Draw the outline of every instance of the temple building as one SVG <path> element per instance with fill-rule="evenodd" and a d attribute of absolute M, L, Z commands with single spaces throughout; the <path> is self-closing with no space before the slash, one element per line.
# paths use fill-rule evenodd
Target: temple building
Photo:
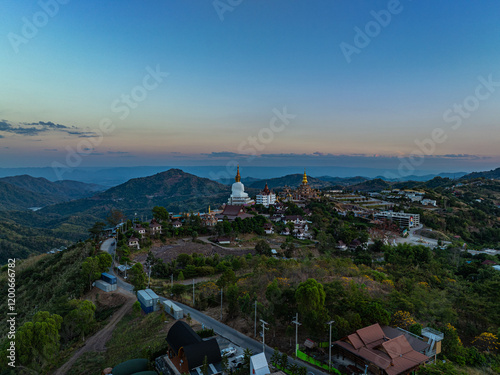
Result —
<path fill-rule="evenodd" d="M 310 187 L 308 184 L 306 172 L 304 169 L 303 179 L 302 180 L 302 184 L 298 187 L 294 193 L 294 200 L 300 201 L 308 199 L 316 199 L 320 196 L 317 190 Z"/>
<path fill-rule="evenodd" d="M 290 187 L 286 186 L 284 188 L 280 193 L 280 200 L 283 202 L 293 202 L 299 205 L 303 204 L 307 200 L 315 199 L 319 199 L 319 192 L 317 189 L 313 189 L 308 183 L 306 171 L 304 171 L 302 182 L 297 189 L 293 190 Z"/>
<path fill-rule="evenodd" d="M 267 182 L 264 189 L 264 190 L 259 193 L 256 197 L 256 204 L 261 204 L 267 207 L 276 203 L 276 194 L 271 191 L 268 187 Z"/>
<path fill-rule="evenodd" d="M 235 182 L 232 186 L 232 192 L 230 197 L 228 201 L 228 205 L 251 205 L 255 203 L 255 201 L 251 199 L 248 195 L 244 190 L 244 186 L 241 182 L 241 178 L 239 170 L 239 165 L 237 168 L 237 174 L 235 178 Z"/>

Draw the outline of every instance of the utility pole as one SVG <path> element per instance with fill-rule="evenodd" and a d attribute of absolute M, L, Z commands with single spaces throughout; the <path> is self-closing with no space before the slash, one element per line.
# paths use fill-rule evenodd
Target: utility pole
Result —
<path fill-rule="evenodd" d="M 254 337 L 256 337 L 256 325 L 257 309 L 257 300 L 255 300 L 255 306 L 254 321 Z"/>
<path fill-rule="evenodd" d="M 149 263 L 148 269 L 149 267 L 148 276 L 148 290 L 150 286 L 150 284 L 151 270 L 151 266 Z"/>
<path fill-rule="evenodd" d="M 171 274 L 171 289 L 173 286 L 173 274 Z"/>
<path fill-rule="evenodd" d="M 261 324 L 262 322 L 262 333 L 263 337 L 262 341 L 263 347 L 263 351 L 265 354 L 265 330 L 268 329 L 265 325 L 268 324 L 268 323 L 261 319 L 260 320 Z"/>
<path fill-rule="evenodd" d="M 129 262 L 126 262 L 125 267 L 125 279 L 127 279 L 127 263 Z"/>
<path fill-rule="evenodd" d="M 332 333 L 331 335 L 332 324 L 336 322 L 332 320 L 327 323 L 329 326 L 329 372 L 331 368 L 331 347 Z"/>
<path fill-rule="evenodd" d="M 221 288 L 221 305 L 220 316 L 220 320 L 222 321 L 223 301 L 223 288 Z"/>
<path fill-rule="evenodd" d="M 298 350 L 298 328 L 301 323 L 299 323 L 298 318 L 298 313 L 296 313 L 296 316 L 294 321 L 291 322 L 296 325 L 296 337 L 295 354 L 297 358 Z"/>
<path fill-rule="evenodd" d="M 192 281 L 193 291 L 193 308 L 195 305 L 195 290 L 194 277 Z"/>

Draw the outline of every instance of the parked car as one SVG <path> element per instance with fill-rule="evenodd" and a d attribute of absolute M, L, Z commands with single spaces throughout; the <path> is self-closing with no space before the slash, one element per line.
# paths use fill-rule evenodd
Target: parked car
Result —
<path fill-rule="evenodd" d="M 221 350 L 221 355 L 224 356 L 229 357 L 233 356 L 236 352 L 236 348 L 233 347 L 229 347 Z"/>

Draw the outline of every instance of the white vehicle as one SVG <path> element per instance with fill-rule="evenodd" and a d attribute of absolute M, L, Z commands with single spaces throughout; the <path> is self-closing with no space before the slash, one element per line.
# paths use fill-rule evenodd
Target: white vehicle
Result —
<path fill-rule="evenodd" d="M 236 349 L 233 347 L 229 347 L 221 350 L 221 355 L 223 356 L 230 357 L 236 353 Z"/>

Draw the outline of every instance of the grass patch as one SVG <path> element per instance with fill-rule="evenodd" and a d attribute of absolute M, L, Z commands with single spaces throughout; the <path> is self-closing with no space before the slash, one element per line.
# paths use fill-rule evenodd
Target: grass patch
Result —
<path fill-rule="evenodd" d="M 101 353 L 95 352 L 86 353 L 77 360 L 67 375 L 91 375 L 100 373 L 105 367 L 113 367 L 120 363 L 130 359 L 139 358 L 147 358 L 151 360 L 158 355 L 158 351 L 166 352 L 166 328 L 167 324 L 166 319 L 161 312 L 157 312 L 146 315 L 141 315 L 137 317 L 132 311 L 123 317 L 114 330 L 112 338 L 108 342 L 106 346 L 107 350 Z"/>

